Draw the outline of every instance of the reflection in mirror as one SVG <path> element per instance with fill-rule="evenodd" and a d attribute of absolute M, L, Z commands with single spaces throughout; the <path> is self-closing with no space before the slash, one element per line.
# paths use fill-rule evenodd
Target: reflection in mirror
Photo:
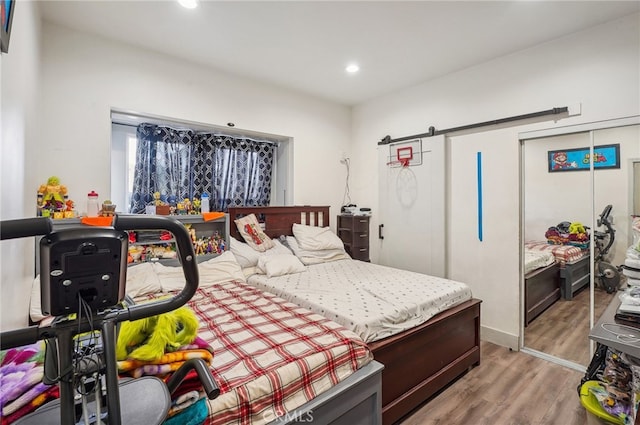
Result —
<path fill-rule="evenodd" d="M 576 170 L 580 161 L 576 156 L 574 149 L 588 147 L 591 142 L 589 133 L 579 133 L 525 141 L 524 148 L 524 242 L 525 304 L 526 310 L 524 340 L 525 347 L 580 364 L 587 364 L 589 357 L 589 346 L 588 341 L 590 301 L 589 290 L 590 254 L 586 232 L 581 234 L 579 226 L 591 228 L 591 172 Z"/>
<path fill-rule="evenodd" d="M 591 358 L 588 335 L 590 327 L 590 270 L 598 256 L 598 246 L 606 247 L 611 239 L 611 246 L 600 260 L 617 266 L 623 263 L 630 229 L 629 194 L 636 192 L 627 190 L 630 170 L 629 159 L 640 155 L 638 125 L 527 140 L 523 143 L 524 243 L 525 321 L 524 346 L 586 367 Z M 594 302 L 594 320 L 598 319 L 616 294 L 617 285 L 625 283 L 617 274 L 606 279 L 599 278 L 597 268 L 594 274 L 593 298 Z M 611 167 L 579 171 L 579 161 L 588 161 L 590 143 L 596 146 L 619 144 L 619 156 Z M 609 217 L 610 230 L 607 230 L 607 221 L 598 220 L 608 204 L 612 206 Z M 584 227 L 594 244 L 579 236 L 580 224 Z M 542 260 L 546 252 L 552 252 L 552 259 Z"/>

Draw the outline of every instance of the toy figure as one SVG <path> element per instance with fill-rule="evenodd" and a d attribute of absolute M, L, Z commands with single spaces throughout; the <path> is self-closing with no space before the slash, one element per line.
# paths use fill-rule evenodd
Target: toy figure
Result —
<path fill-rule="evenodd" d="M 205 241 L 201 239 L 196 241 L 196 245 L 195 254 L 198 255 L 202 255 L 206 253 Z"/>
<path fill-rule="evenodd" d="M 200 214 L 201 210 L 201 201 L 197 198 L 193 200 L 193 208 L 192 213 L 195 214 Z"/>
<path fill-rule="evenodd" d="M 67 199 L 69 198 L 65 196 L 66 201 L 65 202 L 66 207 L 66 211 L 73 211 L 75 206 L 75 204 L 73 200 Z"/>
<path fill-rule="evenodd" d="M 66 209 L 65 202 L 67 198 L 67 190 L 66 186 L 60 184 L 59 178 L 55 176 L 51 176 L 47 181 L 47 183 L 40 186 L 37 192 L 37 207 L 40 215 L 47 217 L 53 216 L 55 218 L 63 218 Z"/>
<path fill-rule="evenodd" d="M 192 208 L 192 204 L 189 198 L 185 198 L 183 202 L 183 207 L 186 214 L 191 214 Z"/>
<path fill-rule="evenodd" d="M 65 203 L 64 218 L 73 218 L 75 215 L 74 209 L 75 207 L 75 202 L 67 198 L 69 197 L 65 195 Z"/>
<path fill-rule="evenodd" d="M 52 203 L 56 201 L 62 203 L 64 202 L 64 197 L 67 193 L 67 189 L 66 186 L 60 184 L 60 179 L 56 176 L 51 176 L 47 181 L 47 183 L 40 186 L 38 190 L 38 195 L 42 195 L 42 204 Z"/>
<path fill-rule="evenodd" d="M 176 205 L 176 213 L 180 215 L 184 214 L 186 213 L 184 203 L 182 202 L 178 202 Z"/>
<path fill-rule="evenodd" d="M 100 215 L 107 217 L 113 216 L 115 215 L 116 205 L 114 204 L 109 200 L 105 200 L 102 205 L 102 209 L 100 211 Z"/>

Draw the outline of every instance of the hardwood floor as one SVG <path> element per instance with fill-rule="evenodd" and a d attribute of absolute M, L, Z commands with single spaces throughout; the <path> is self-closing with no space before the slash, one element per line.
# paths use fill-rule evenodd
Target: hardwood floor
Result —
<path fill-rule="evenodd" d="M 589 290 L 586 288 L 576 293 L 571 301 L 560 299 L 537 317 L 524 329 L 524 346 L 586 366 L 590 360 L 588 332 L 589 334 Z M 594 292 L 594 314 L 596 321 L 604 311 L 616 293 L 608 294 L 604 290 L 596 288 Z"/>
<path fill-rule="evenodd" d="M 481 345 L 481 364 L 467 373 L 400 423 L 404 425 L 420 425 L 435 424 L 458 425 L 480 424 L 493 425 L 583 425 L 587 422 L 587 413 L 580 403 L 577 387 L 584 374 L 522 352 L 516 352 L 482 340 Z M 571 301 L 559 300 L 534 320 L 525 330 L 525 346 L 584 365 L 590 362 L 588 337 L 589 290 L 581 290 Z M 604 290 L 595 289 L 595 319 L 600 316 L 615 294 L 607 294 Z"/>
<path fill-rule="evenodd" d="M 435 424 L 460 425 L 584 425 L 587 421 L 587 415 L 579 400 L 577 389 L 582 373 L 521 352 L 515 352 L 508 349 L 482 340 L 481 345 L 481 364 L 471 370 L 416 411 L 402 422 L 402 425 L 420 425 Z"/>

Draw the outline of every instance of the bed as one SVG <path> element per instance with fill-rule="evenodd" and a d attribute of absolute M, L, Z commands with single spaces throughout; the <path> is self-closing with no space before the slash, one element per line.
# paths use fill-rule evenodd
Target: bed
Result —
<path fill-rule="evenodd" d="M 561 297 L 560 283 L 560 266 L 551 252 L 547 251 L 529 250 L 525 249 L 524 254 L 524 279 L 525 283 L 524 292 L 525 308 L 524 323 L 527 327 L 535 318 L 552 305 Z"/>
<path fill-rule="evenodd" d="M 590 278 L 590 258 L 589 249 L 585 249 L 570 245 L 558 245 L 550 244 L 546 241 L 527 241 L 525 244 L 525 250 L 536 252 L 551 252 L 554 256 L 560 267 L 559 271 L 560 275 L 560 290 L 562 299 L 568 300 L 572 300 L 575 293 L 589 284 Z"/>
<path fill-rule="evenodd" d="M 376 360 L 384 365 L 382 376 L 382 415 L 384 425 L 397 422 L 472 367 L 480 363 L 480 339 L 479 335 L 480 315 L 480 300 L 469 298 L 452 301 L 442 309 L 433 312 L 433 317 L 423 323 L 411 325 L 390 336 L 374 331 L 364 336 Z M 230 219 L 234 220 L 254 214 L 268 236 L 274 239 L 293 235 L 294 223 L 325 228 L 329 226 L 329 207 L 302 206 L 298 207 L 251 207 L 229 208 Z M 344 262 L 358 263 L 355 272 L 351 269 L 354 278 L 363 267 L 383 267 L 350 259 L 338 259 L 329 263 L 332 267 Z M 335 309 L 327 310 L 323 305 L 303 304 L 319 313 L 323 313 L 333 320 L 341 321 L 341 317 L 334 317 Z M 230 225 L 231 235 L 236 240 L 243 239 L 234 225 Z M 260 277 L 248 276 L 248 282 L 257 284 Z M 324 276 L 329 276 L 325 270 L 315 273 Z M 308 265 L 310 270 L 323 264 Z M 231 244 L 233 252 L 234 243 L 232 238 Z"/>
<path fill-rule="evenodd" d="M 359 414 L 369 423 L 378 423 L 380 419 L 380 393 L 375 391 L 376 375 L 380 373 L 380 366 L 374 368 L 371 352 L 361 340 L 341 326 L 324 317 L 239 281 L 232 280 L 199 289 L 188 305 L 197 313 L 200 324 L 198 335 L 210 343 L 215 353 L 212 366 L 213 376 L 221 391 L 220 397 L 207 401 L 208 413 L 207 424 L 267 424 L 279 419 L 284 423 L 295 422 L 310 416 L 319 421 L 319 416 L 331 414 L 331 421 L 347 424 L 346 418 L 338 419 L 346 413 L 334 411 L 336 406 L 346 403 L 349 409 L 360 406 Z M 334 396 L 326 399 L 324 408 L 304 406 L 330 390 Z"/>
<path fill-rule="evenodd" d="M 188 304 L 199 320 L 198 337 L 213 353 L 211 368 L 215 380 L 220 389 L 220 396 L 213 400 L 199 399 L 208 424 L 245 424 L 250 425 L 298 423 L 312 420 L 316 423 L 345 424 L 381 424 L 381 375 L 383 366 L 373 359 L 372 351 L 357 335 L 325 317 L 247 284 L 233 254 L 226 252 L 217 257 L 199 264 L 200 286 Z M 185 285 L 181 267 L 171 267 L 156 263 L 144 263 L 129 268 L 127 275 L 127 293 L 137 302 L 145 302 L 178 291 Z M 123 370 L 135 377 L 146 375 L 145 366 Z M 35 301 L 30 314 L 36 321 L 44 318 Z M 39 288 L 35 279 L 32 300 L 39 299 Z M 156 367 L 149 366 L 149 374 L 156 373 Z M 173 423 L 186 423 L 177 418 Z"/>

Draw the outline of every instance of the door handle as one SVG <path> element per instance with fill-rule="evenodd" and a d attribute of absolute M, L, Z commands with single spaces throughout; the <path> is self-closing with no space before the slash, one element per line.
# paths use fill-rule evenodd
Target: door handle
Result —
<path fill-rule="evenodd" d="M 379 239 L 384 239 L 384 237 L 382 233 L 382 230 L 384 226 L 384 224 L 379 224 L 378 229 L 378 235 Z"/>

